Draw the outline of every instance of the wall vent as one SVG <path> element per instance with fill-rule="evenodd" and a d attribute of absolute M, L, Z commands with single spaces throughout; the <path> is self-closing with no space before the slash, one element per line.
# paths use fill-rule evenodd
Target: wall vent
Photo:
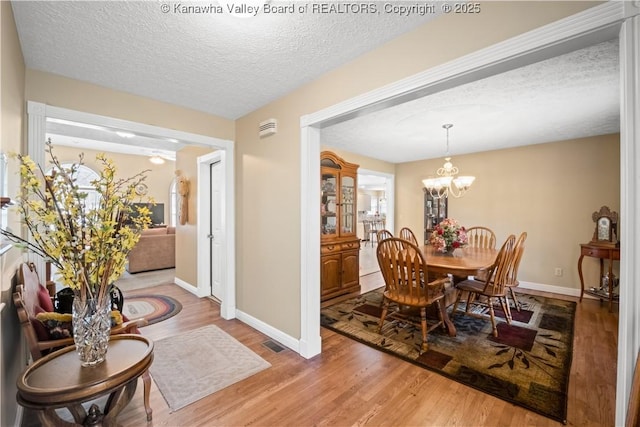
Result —
<path fill-rule="evenodd" d="M 275 119 L 269 119 L 264 121 L 259 124 L 259 135 L 260 137 L 264 137 L 272 135 L 276 133 L 277 131 L 277 120 Z"/>

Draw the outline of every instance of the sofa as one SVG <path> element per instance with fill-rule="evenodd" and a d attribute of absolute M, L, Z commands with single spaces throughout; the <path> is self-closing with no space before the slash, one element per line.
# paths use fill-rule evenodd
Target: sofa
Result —
<path fill-rule="evenodd" d="M 130 252 L 128 256 L 127 272 L 132 273 L 171 268 L 175 268 L 175 227 L 158 227 L 147 229 L 142 231 L 139 241 Z"/>

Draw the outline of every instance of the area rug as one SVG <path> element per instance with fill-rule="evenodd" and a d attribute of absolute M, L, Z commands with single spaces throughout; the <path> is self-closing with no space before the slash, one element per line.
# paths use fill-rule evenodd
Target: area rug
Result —
<path fill-rule="evenodd" d="M 124 299 L 123 314 L 130 319 L 145 318 L 148 322 L 147 326 L 167 319 L 179 313 L 182 308 L 180 302 L 171 297 L 162 295 L 137 295 L 133 296 L 126 296 Z"/>
<path fill-rule="evenodd" d="M 152 377 L 172 412 L 184 407 L 202 398 L 253 375 L 271 366 L 269 363 L 222 330 L 214 325 L 210 325 L 161 340 L 154 341 L 154 360 L 150 370 Z"/>
<path fill-rule="evenodd" d="M 572 358 L 573 334 L 576 302 L 519 294 L 518 298 L 523 306 L 521 312 L 513 311 L 514 320 L 510 326 L 502 319 L 498 319 L 498 337 L 492 337 L 490 321 L 457 314 L 453 320 L 457 333 L 456 337 L 449 337 L 441 327 L 430 332 L 428 338 L 429 350 L 421 354 L 421 330 L 419 324 L 396 321 L 385 321 L 381 334 L 377 333 L 381 312 L 382 290 L 378 289 L 321 310 L 321 322 L 323 326 L 380 350 L 396 356 L 474 388 L 566 424 L 568 384 Z"/>

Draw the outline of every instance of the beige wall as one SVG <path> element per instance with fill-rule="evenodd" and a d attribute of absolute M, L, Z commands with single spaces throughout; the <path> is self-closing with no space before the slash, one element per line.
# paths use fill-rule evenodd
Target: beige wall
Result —
<path fill-rule="evenodd" d="M 175 162 L 167 161 L 161 165 L 157 165 L 149 162 L 147 156 L 142 156 L 110 152 L 106 152 L 107 157 L 113 160 L 117 168 L 117 177 L 122 178 L 128 178 L 147 169 L 145 182 L 148 187 L 148 192 L 145 197 L 153 198 L 156 203 L 163 203 L 165 210 L 164 224 L 169 222 L 169 191 L 171 183 L 175 176 Z M 96 155 L 102 152 L 93 150 L 81 149 L 65 146 L 55 146 L 55 139 L 51 139 L 54 146 L 54 153 L 61 162 L 77 162 L 79 153 L 84 153 L 84 164 L 98 173 L 102 168 L 102 165 L 96 161 Z"/>
<path fill-rule="evenodd" d="M 517 235 L 526 230 L 528 237 L 519 275 L 521 281 L 578 289 L 580 285 L 577 269 L 577 261 L 580 254 L 580 243 L 587 243 L 591 240 L 595 226 L 590 215 L 604 205 L 620 213 L 620 163 L 619 134 L 550 143 L 453 157 L 452 161 L 462 173 L 476 176 L 476 181 L 466 195 L 459 199 L 449 198 L 448 216 L 457 220 L 466 226 L 483 225 L 493 229 L 496 233 L 499 247 L 509 234 Z M 422 180 L 443 165 L 443 159 L 398 164 L 396 179 L 397 215 L 396 227 L 408 226 L 418 234 L 423 231 L 423 210 L 415 208 L 423 203 Z M 586 258 L 583 263 L 586 284 L 595 285 L 598 281 L 599 265 L 596 259 Z M 554 276 L 555 267 L 563 268 L 563 277 Z"/>
<path fill-rule="evenodd" d="M 300 336 L 300 173 L 300 117 L 456 58 L 596 5 L 592 2 L 482 2 L 482 13 L 474 16 L 449 15 L 441 17 L 368 53 L 282 98 L 238 120 L 236 128 L 237 154 L 237 203 L 238 211 L 237 302 L 238 308 L 294 337 Z M 261 141 L 257 135 L 258 123 L 268 118 L 278 119 L 278 133 Z"/>
<path fill-rule="evenodd" d="M 1 106 L 0 127 L 0 150 L 6 154 L 17 153 L 21 152 L 25 133 L 23 123 L 23 119 L 25 108 L 24 96 L 25 66 L 12 13 L 11 4 L 7 2 L 1 2 L 1 42 L 0 65 L 0 102 Z M 1 287 L 3 291 L 8 288 L 9 278 L 14 265 L 20 258 L 20 251 L 12 249 L 1 258 L 0 264 L 2 268 Z M 7 175 L 10 194 L 2 195 L 12 197 L 16 194 L 19 187 L 19 180 L 17 163 L 9 158 Z M 14 230 L 20 230 L 19 220 L 12 210 L 8 211 L 8 224 Z"/>
<path fill-rule="evenodd" d="M 10 2 L 0 1 L 0 151 L 7 153 L 19 153 L 23 145 L 25 132 L 23 121 L 25 105 L 24 88 L 25 63 L 21 51 L 14 21 Z M 20 335 L 16 312 L 11 302 L 12 281 L 21 259 L 21 252 L 14 248 L 0 257 L 0 278 L 1 302 L 7 304 L 0 314 L 0 352 L 0 425 L 5 426 L 15 425 L 18 408 L 15 398 L 16 394 L 15 380 L 26 364 L 26 356 Z M 9 160 L 8 183 L 10 194 L 1 196 L 10 196 L 17 193 L 19 188 L 19 181 L 16 162 Z M 19 230 L 20 226 L 16 216 L 9 210 L 8 221 L 13 230 Z"/>
<path fill-rule="evenodd" d="M 223 139 L 234 140 L 234 125 L 233 121 L 198 111 L 122 92 L 80 81 L 63 77 L 49 73 L 27 69 L 26 74 L 26 97 L 28 101 L 34 101 L 74 110 L 116 118 Z"/>
<path fill-rule="evenodd" d="M 201 147 L 186 147 L 177 153 L 176 164 L 176 170 L 189 180 L 188 217 L 185 225 L 177 224 L 176 247 L 176 277 L 190 285 L 197 286 L 197 257 L 193 255 L 197 253 L 197 237 L 196 233 L 197 229 L 197 197 L 196 193 L 198 184 L 197 163 L 197 157 L 210 153 L 215 150 Z"/>

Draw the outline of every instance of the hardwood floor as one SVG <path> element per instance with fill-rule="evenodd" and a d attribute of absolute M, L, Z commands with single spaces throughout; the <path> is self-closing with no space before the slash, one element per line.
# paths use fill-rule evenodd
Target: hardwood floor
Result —
<path fill-rule="evenodd" d="M 183 309 L 177 316 L 142 329 L 144 335 L 156 340 L 209 324 L 216 324 L 269 362 L 272 367 L 171 414 L 156 385 L 152 384 L 151 401 L 154 426 L 346 426 L 361 425 L 384 426 L 557 426 L 561 424 L 450 380 L 325 329 L 321 330 L 323 353 L 307 361 L 289 349 L 276 353 L 261 345 L 269 338 L 237 320 L 227 321 L 219 317 L 219 305 L 207 298 L 199 299 L 175 285 L 164 285 L 158 290 L 181 301 Z M 573 360 L 570 383 L 567 424 L 573 426 L 614 426 L 617 340 L 617 313 L 609 313 L 606 306 L 594 300 L 586 300 L 577 306 Z M 133 399 L 120 415 L 119 422 L 125 427 L 146 425 L 141 382 Z M 378 274 L 366 276 L 368 281 L 383 281 Z M 145 290 L 137 290 L 127 293 L 131 295 Z"/>

